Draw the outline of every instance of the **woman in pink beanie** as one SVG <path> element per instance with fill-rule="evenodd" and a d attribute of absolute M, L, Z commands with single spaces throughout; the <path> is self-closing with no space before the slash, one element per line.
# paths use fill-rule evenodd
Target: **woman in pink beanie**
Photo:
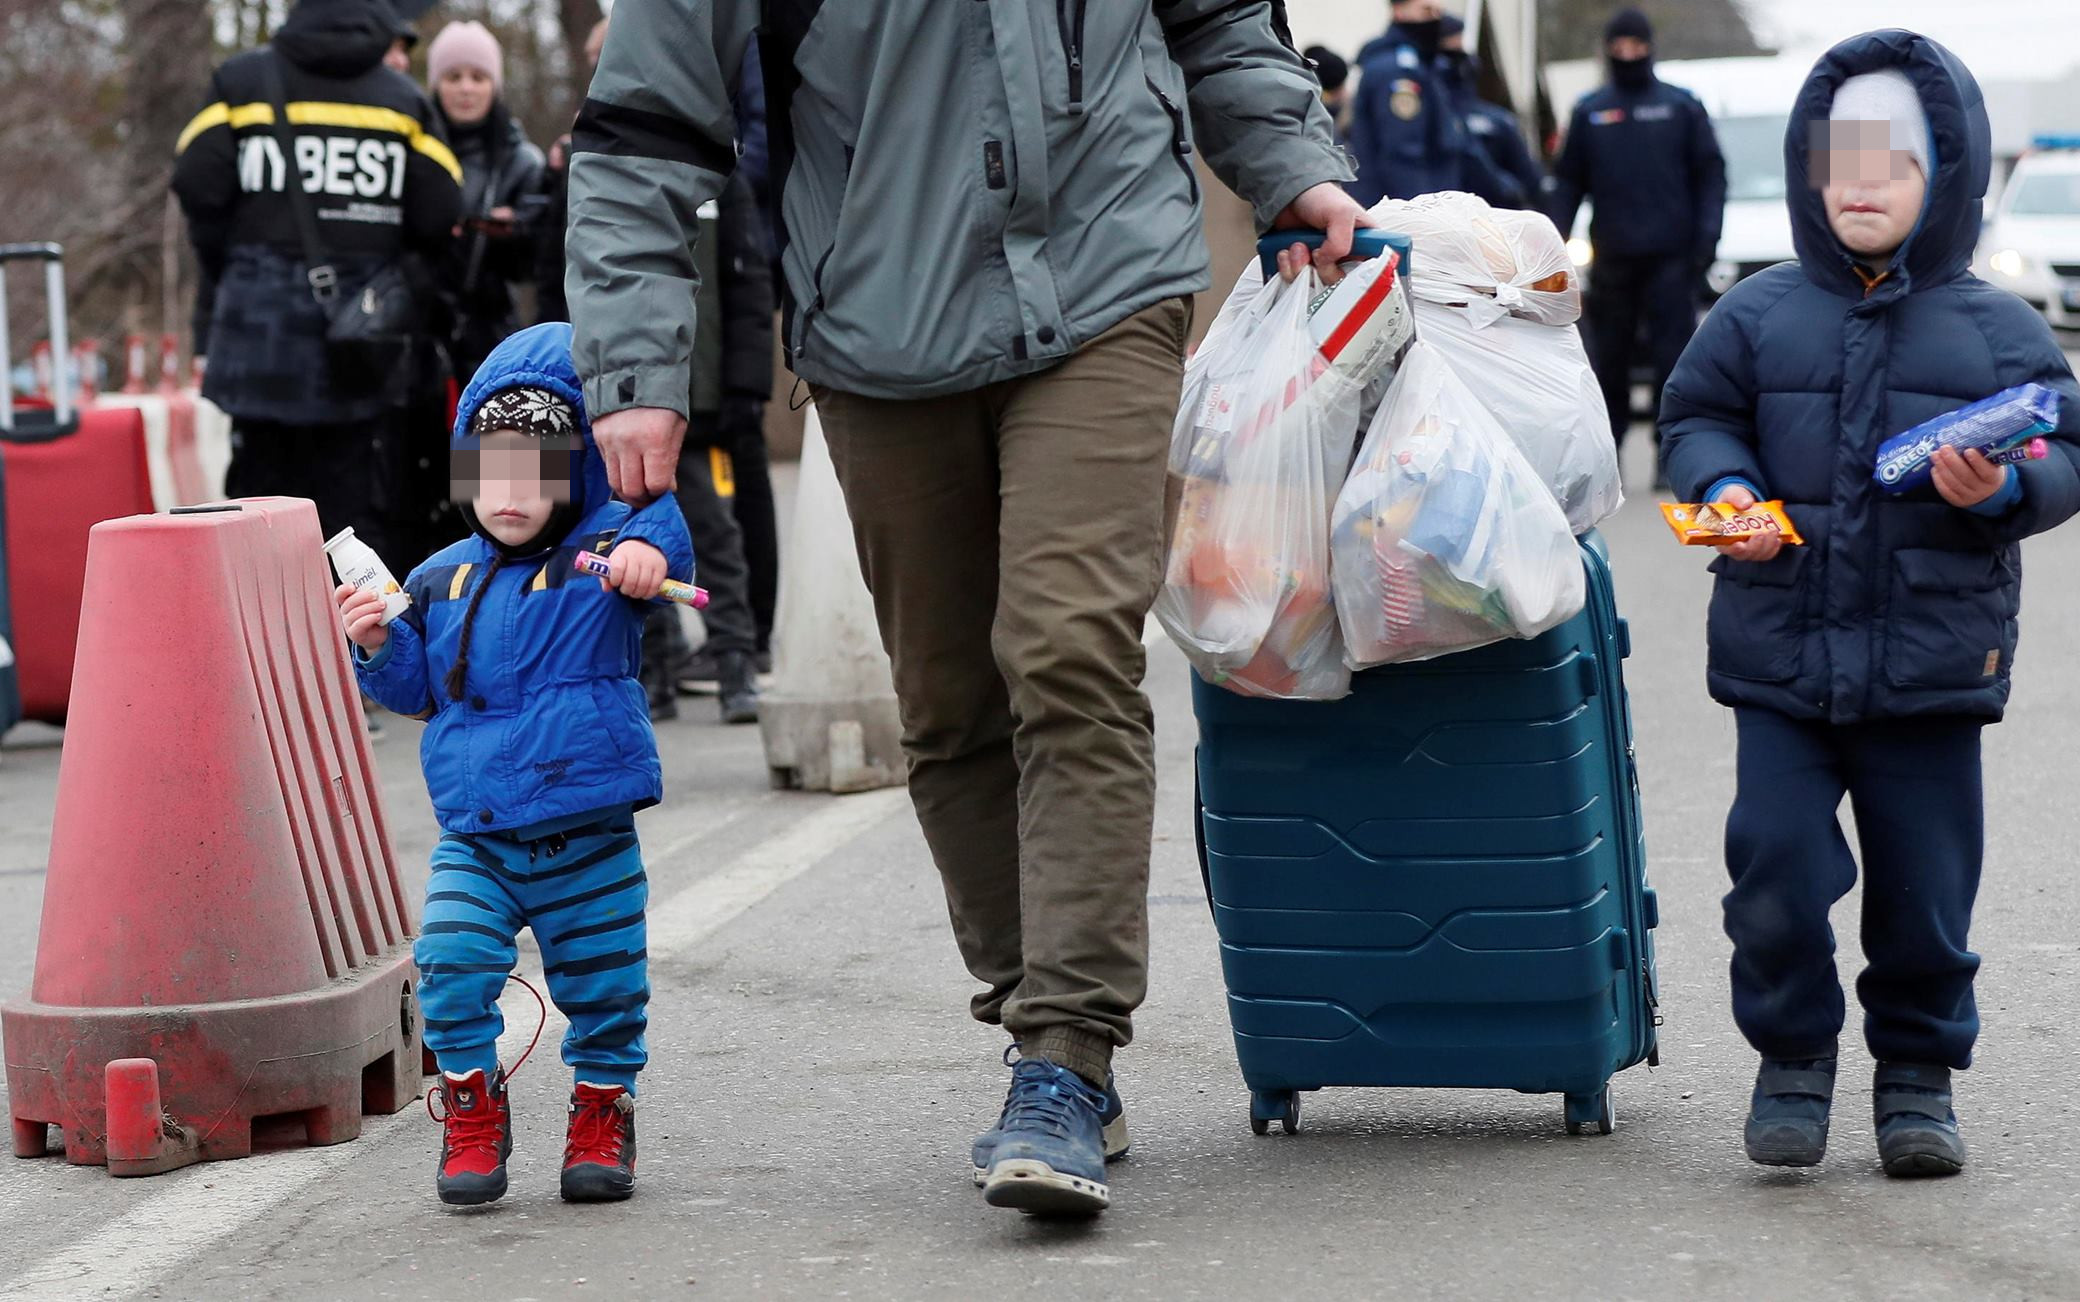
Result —
<path fill-rule="evenodd" d="M 531 219 L 539 209 L 544 158 L 502 102 L 503 58 L 498 40 L 481 22 L 464 21 L 447 24 L 432 41 L 428 51 L 429 76 L 438 112 L 464 174 L 464 217 L 441 278 L 454 316 L 448 348 L 456 376 L 465 382 L 499 341 L 519 328 L 510 283 L 530 279 L 533 271 Z"/>

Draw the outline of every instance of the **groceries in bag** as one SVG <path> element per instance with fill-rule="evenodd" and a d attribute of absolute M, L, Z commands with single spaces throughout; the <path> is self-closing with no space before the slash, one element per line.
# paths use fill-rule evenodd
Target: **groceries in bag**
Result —
<path fill-rule="evenodd" d="M 1533 637 L 1576 615 L 1584 605 L 1584 576 L 1577 546 L 1560 508 L 1507 436 L 1427 340 L 1418 339 L 1402 365 L 1334 507 L 1332 537 L 1335 608 L 1353 669 L 1431 658 L 1507 639 Z"/>
<path fill-rule="evenodd" d="M 1325 290 L 1311 271 L 1290 286 L 1273 278 L 1239 303 L 1249 272 L 1188 366 L 1169 467 L 1178 504 L 1155 615 L 1203 676 L 1242 694 L 1300 699 L 1334 699 L 1348 693 L 1348 676 L 1331 599 L 1328 535 L 1329 506 L 1350 462 L 1362 389 L 1406 347 L 1410 318 L 1391 257 L 1364 262 L 1334 290 Z"/>
<path fill-rule="evenodd" d="M 1615 513 L 1624 502 L 1618 459 L 1606 405 L 1574 320 L 1580 315 L 1581 293 L 1559 231 L 1541 214 L 1494 210 L 1473 194 L 1440 193 L 1409 201 L 1386 201 L 1372 209 L 1376 219 L 1416 229 L 1423 255 L 1409 281 L 1418 329 L 1500 424 L 1555 496 L 1575 533 L 1583 534 Z"/>
<path fill-rule="evenodd" d="M 1885 441 L 1879 448 L 1873 477 L 1882 489 L 1896 495 L 1930 483 L 1934 453 L 1947 446 L 1961 452 L 1977 450 L 1991 458 L 2021 450 L 2024 455 L 2006 457 L 1999 465 L 2030 459 L 2030 445 L 2056 428 L 2060 417 L 2060 394 L 2043 384 L 2022 384 L 1920 424 Z"/>
<path fill-rule="evenodd" d="M 1662 503 L 1661 509 L 1668 524 L 1684 545 L 1723 546 L 1747 541 L 1766 534 L 1779 534 L 1786 545 L 1803 545 L 1804 540 L 1790 520 L 1782 501 L 1767 501 L 1742 509 L 1725 502 L 1698 504 Z"/>

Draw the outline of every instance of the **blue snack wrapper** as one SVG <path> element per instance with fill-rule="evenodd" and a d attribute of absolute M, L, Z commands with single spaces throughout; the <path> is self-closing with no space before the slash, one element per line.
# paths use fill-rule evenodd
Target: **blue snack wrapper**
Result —
<path fill-rule="evenodd" d="M 1879 450 L 1873 477 L 1883 491 L 1898 495 L 1930 483 L 1933 454 L 1942 446 L 1962 451 L 1975 449 L 1989 456 L 2013 449 L 2057 428 L 2060 411 L 2060 393 L 2043 385 L 2033 383 L 2016 386 L 1916 426 L 1883 442 Z"/>

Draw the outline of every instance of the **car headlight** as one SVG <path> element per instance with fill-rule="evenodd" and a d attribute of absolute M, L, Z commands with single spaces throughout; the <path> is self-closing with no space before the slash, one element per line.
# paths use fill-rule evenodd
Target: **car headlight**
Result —
<path fill-rule="evenodd" d="M 1707 282 L 1713 293 L 1722 295 L 1732 288 L 1740 279 L 1740 269 L 1738 263 L 1725 259 L 1720 259 L 1713 262 L 1707 272 Z"/>
<path fill-rule="evenodd" d="M 1993 254 L 1989 260 L 1989 264 L 1994 271 L 2009 278 L 2019 278 L 2025 274 L 2029 268 L 2029 260 L 2018 251 L 2013 249 L 2003 249 Z"/>
<path fill-rule="evenodd" d="M 1566 242 L 1567 251 L 1574 266 L 1579 269 L 1588 267 L 1593 261 L 1593 249 L 1588 240 L 1576 236 Z"/>

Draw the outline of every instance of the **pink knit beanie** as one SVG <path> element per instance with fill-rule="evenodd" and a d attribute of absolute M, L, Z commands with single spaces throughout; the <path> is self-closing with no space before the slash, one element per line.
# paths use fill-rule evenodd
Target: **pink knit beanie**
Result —
<path fill-rule="evenodd" d="M 472 20 L 448 23 L 434 38 L 428 52 L 429 81 L 436 87 L 450 70 L 460 67 L 472 67 L 487 73 L 493 83 L 494 93 L 503 94 L 502 50 L 496 37 L 481 23 Z"/>

